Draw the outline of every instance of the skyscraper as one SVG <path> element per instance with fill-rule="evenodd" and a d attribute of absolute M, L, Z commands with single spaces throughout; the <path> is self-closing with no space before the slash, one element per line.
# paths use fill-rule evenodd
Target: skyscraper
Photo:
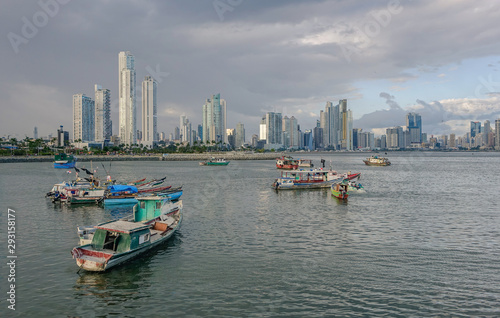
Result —
<path fill-rule="evenodd" d="M 150 76 L 146 76 L 142 84 L 142 144 L 146 145 L 151 146 L 155 145 L 158 141 L 157 126 L 157 82 Z"/>
<path fill-rule="evenodd" d="M 136 93 L 135 89 L 136 85 L 135 58 L 129 51 L 123 51 L 119 53 L 119 135 L 121 143 L 131 145 L 137 143 L 136 132 Z"/>
<path fill-rule="evenodd" d="M 483 133 L 482 131 L 483 137 L 483 144 L 487 146 L 489 145 L 489 134 L 491 130 L 491 127 L 489 119 L 484 122 L 483 129 Z"/>
<path fill-rule="evenodd" d="M 320 127 L 323 128 L 323 141 L 324 147 L 330 147 L 338 150 L 339 143 L 340 125 L 341 121 L 340 114 L 339 109 L 340 111 L 339 105 L 333 105 L 332 102 L 327 102 L 324 111 L 320 111 Z"/>
<path fill-rule="evenodd" d="M 266 126 L 267 130 L 266 143 L 268 145 L 277 145 L 282 146 L 282 114 L 280 113 L 268 112 L 266 115 Z"/>
<path fill-rule="evenodd" d="M 475 137 L 482 132 L 481 129 L 481 122 L 475 121 L 477 122 L 471 121 L 470 124 L 470 137 Z"/>
<path fill-rule="evenodd" d="M 202 123 L 203 129 L 202 133 L 203 137 L 203 142 L 211 142 L 211 141 L 227 143 L 226 126 L 226 101 L 220 98 L 220 94 L 215 94 L 217 95 L 212 95 L 212 99 L 207 99 L 203 107 L 203 121 Z"/>
<path fill-rule="evenodd" d="M 406 116 L 406 125 L 410 135 L 410 143 L 421 143 L 422 141 L 421 134 L 422 136 L 422 129 L 421 116 L 417 113 L 408 113 Z"/>
<path fill-rule="evenodd" d="M 235 137 L 235 147 L 238 148 L 245 144 L 245 131 L 244 124 L 240 123 L 239 122 L 236 126 Z"/>
<path fill-rule="evenodd" d="M 266 140 L 267 138 L 267 130 L 266 121 L 266 117 L 264 116 L 261 120 L 259 128 L 259 140 Z"/>
<path fill-rule="evenodd" d="M 34 134 L 33 132 L 34 138 L 34 139 L 38 139 L 38 130 L 36 126 L 34 128 Z"/>
<path fill-rule="evenodd" d="M 496 150 L 500 150 L 500 118 L 495 120 L 495 148 Z"/>
<path fill-rule="evenodd" d="M 189 120 L 185 115 L 181 115 L 180 118 L 180 138 L 181 142 L 188 142 L 192 145 L 194 140 L 192 132 L 192 126 Z"/>
<path fill-rule="evenodd" d="M 351 110 L 347 110 L 347 101 L 348 100 L 344 99 L 339 101 L 339 113 L 340 123 L 339 127 L 340 133 L 340 139 L 339 141 L 340 145 L 340 149 L 345 150 L 353 150 L 352 141 L 352 137 L 353 121 L 352 114 Z"/>
<path fill-rule="evenodd" d="M 110 89 L 103 89 L 101 85 L 95 84 L 95 141 L 99 142 L 103 142 L 105 140 L 109 140 L 112 134 L 111 128 L 110 109 Z"/>
<path fill-rule="evenodd" d="M 83 94 L 74 94 L 73 97 L 73 141 L 80 140 L 84 142 L 94 141 L 95 127 L 95 104 L 93 100 Z"/>

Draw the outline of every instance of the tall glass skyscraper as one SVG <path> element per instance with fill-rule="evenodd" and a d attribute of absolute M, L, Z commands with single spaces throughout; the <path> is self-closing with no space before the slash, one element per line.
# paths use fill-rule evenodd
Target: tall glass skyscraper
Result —
<path fill-rule="evenodd" d="M 157 125 L 157 82 L 150 76 L 146 76 L 142 84 L 142 139 L 141 143 L 145 145 L 152 146 L 158 142 Z"/>
<path fill-rule="evenodd" d="M 481 122 L 477 121 L 476 122 L 472 121 L 470 123 L 470 137 L 475 137 L 482 132 L 481 129 Z"/>
<path fill-rule="evenodd" d="M 266 145 L 282 145 L 282 114 L 280 113 L 268 112 L 266 115 L 266 124 L 267 132 Z"/>
<path fill-rule="evenodd" d="M 406 116 L 406 125 L 410 135 L 410 143 L 421 143 L 422 141 L 422 129 L 421 116 L 417 113 L 408 113 Z"/>
<path fill-rule="evenodd" d="M 111 138 L 112 132 L 110 114 L 111 111 L 110 106 L 110 89 L 103 89 L 102 86 L 96 84 L 95 87 L 95 141 L 102 142 Z"/>
<path fill-rule="evenodd" d="M 128 51 L 123 51 L 119 53 L 119 136 L 122 144 L 132 145 L 137 143 L 136 134 L 136 84 L 135 57 Z"/>

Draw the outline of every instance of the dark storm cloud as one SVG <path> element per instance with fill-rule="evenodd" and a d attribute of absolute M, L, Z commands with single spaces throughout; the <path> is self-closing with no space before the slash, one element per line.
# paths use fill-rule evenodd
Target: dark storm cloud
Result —
<path fill-rule="evenodd" d="M 357 82 L 367 80 L 407 78 L 407 69 L 420 67 L 430 69 L 466 58 L 495 54 L 499 48 L 500 29 L 495 27 L 498 7 L 458 1 L 451 5 L 443 2 L 423 1 L 402 1 L 388 23 L 379 23 L 378 33 L 366 33 L 366 27 L 375 22 L 373 12 L 389 11 L 388 1 L 235 1 L 219 0 L 231 7 L 224 11 L 217 11 L 213 1 L 108 1 L 70 1 L 66 4 L 59 3 L 58 12 L 49 18 L 45 25 L 37 28 L 37 34 L 18 46 L 17 54 L 7 36 L 9 32 L 21 35 L 25 19 L 32 21 L 34 16 L 43 10 L 38 2 L 11 1 L 0 4 L 0 28 L 3 32 L 3 43 L 0 47 L 2 72 L 0 76 L 0 93 L 3 97 L 2 135 L 10 133 L 31 134 L 32 126 L 38 126 L 42 135 L 54 132 L 60 124 L 71 126 L 72 111 L 71 96 L 77 92 L 93 96 L 93 87 L 96 83 L 110 89 L 112 100 L 116 100 L 118 88 L 117 55 L 122 50 L 132 51 L 136 58 L 137 87 L 152 68 L 168 74 L 158 86 L 159 130 L 170 133 L 178 123 L 178 116 L 184 112 L 195 124 L 201 122 L 201 107 L 207 97 L 220 92 L 228 105 L 228 126 L 233 127 L 242 118 L 252 119 L 244 123 L 248 132 L 256 131 L 263 110 L 282 107 L 307 113 L 319 113 L 327 100 L 359 97 Z M 23 115 L 23 123 L 5 119 L 15 118 L 20 111 Z M 118 123 L 116 101 L 113 116 L 115 131 Z M 396 105 L 393 99 L 386 99 L 392 110 Z M 467 50 L 463 49 L 463 39 L 467 39 Z M 479 14 L 483 23 L 476 23 Z M 471 10 L 478 14 L 471 18 Z M 136 103 L 140 110 L 140 96 Z M 41 0 L 46 4 L 53 0 Z"/>

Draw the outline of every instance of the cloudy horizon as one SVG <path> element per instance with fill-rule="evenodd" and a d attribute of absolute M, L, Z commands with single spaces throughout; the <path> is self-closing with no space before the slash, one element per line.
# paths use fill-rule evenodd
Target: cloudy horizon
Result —
<path fill-rule="evenodd" d="M 71 132 L 72 120 L 72 95 L 81 93 L 94 98 L 94 85 L 99 84 L 111 90 L 113 133 L 118 134 L 118 53 L 129 50 L 135 57 L 138 88 L 145 76 L 151 75 L 158 80 L 158 131 L 170 134 L 178 124 L 180 115 L 185 114 L 195 126 L 201 123 L 202 106 L 207 98 L 218 93 L 227 101 L 227 128 L 234 128 L 239 121 L 245 125 L 247 141 L 258 129 L 260 119 L 267 111 L 278 111 L 297 118 L 302 130 L 313 128 L 327 101 L 347 100 L 354 117 L 354 127 L 380 134 L 387 127 L 405 125 L 405 114 L 410 111 L 422 114 L 423 131 L 429 135 L 451 134 L 464 135 L 471 120 L 494 120 L 500 118 L 500 30 L 496 26 L 500 16 L 500 4 L 486 2 L 454 1 L 283 1 L 216 0 L 212 1 L 97 1 L 42 0 L 34 2 L 7 1 L 1 4 L 0 23 L 4 36 L 0 51 L 3 57 L 0 89 L 3 97 L 0 136 L 33 136 L 33 127 L 38 126 L 39 137 L 54 134 L 61 124 Z M 141 98 L 137 90 L 137 123 L 140 123 Z"/>

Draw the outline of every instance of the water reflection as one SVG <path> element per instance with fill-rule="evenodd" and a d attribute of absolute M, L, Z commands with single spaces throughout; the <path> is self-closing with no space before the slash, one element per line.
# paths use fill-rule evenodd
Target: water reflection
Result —
<path fill-rule="evenodd" d="M 158 262 L 168 262 L 166 258 L 175 257 L 176 252 L 177 253 L 182 242 L 182 234 L 176 233 L 170 240 L 130 261 L 102 273 L 81 271 L 73 286 L 73 298 L 81 300 L 80 305 L 75 308 L 75 314 L 86 316 L 95 316 L 99 308 L 113 306 L 125 309 L 125 307 L 130 308 L 130 305 L 124 306 L 127 301 L 139 299 L 146 297 L 151 297 L 150 289 L 157 281 L 153 276 L 158 273 Z"/>

